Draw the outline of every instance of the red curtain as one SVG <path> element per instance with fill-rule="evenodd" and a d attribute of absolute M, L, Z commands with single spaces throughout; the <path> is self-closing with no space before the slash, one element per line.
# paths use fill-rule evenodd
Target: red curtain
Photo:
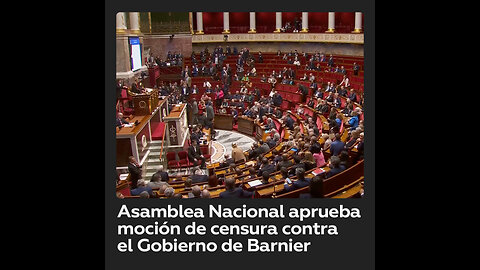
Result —
<path fill-rule="evenodd" d="M 355 18 L 355 13 L 353 12 L 335 12 L 335 26 L 336 32 L 341 33 L 349 33 L 353 31 L 354 30 Z"/>
<path fill-rule="evenodd" d="M 275 12 L 256 12 L 256 32 L 259 33 L 271 33 L 276 30 L 275 29 L 276 21 L 276 17 Z"/>
<path fill-rule="evenodd" d="M 308 15 L 308 24 L 309 32 L 314 33 L 323 33 L 328 30 L 328 12 L 309 12 Z"/>
<path fill-rule="evenodd" d="M 233 33 L 246 33 L 249 31 L 250 21 L 250 17 L 249 12 L 230 12 L 229 15 L 229 22 L 230 32 Z"/>
<path fill-rule="evenodd" d="M 295 25 L 294 26 L 295 19 L 301 21 L 302 17 L 302 12 L 282 12 L 282 27 L 284 27 L 288 21 L 290 24 L 292 28 L 287 32 L 292 32 Z M 300 28 L 301 30 L 301 26 L 300 24 Z"/>
<path fill-rule="evenodd" d="M 204 33 L 207 34 L 221 34 L 223 30 L 223 12 L 204 12 L 202 13 L 203 21 L 203 25 Z"/>

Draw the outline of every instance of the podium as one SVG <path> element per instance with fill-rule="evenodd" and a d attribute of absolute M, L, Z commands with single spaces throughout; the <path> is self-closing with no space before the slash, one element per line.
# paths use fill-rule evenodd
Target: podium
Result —
<path fill-rule="evenodd" d="M 168 116 L 163 118 L 166 123 L 167 133 L 167 139 L 169 147 L 183 147 L 188 134 L 189 134 L 186 108 L 186 104 L 178 104 L 173 107 Z"/>
<path fill-rule="evenodd" d="M 147 92 L 142 94 L 137 94 L 132 96 L 133 105 L 134 111 L 134 115 L 137 116 L 149 115 L 157 108 L 159 101 L 159 93 L 158 89 L 146 88 Z"/>
<path fill-rule="evenodd" d="M 214 115 L 214 128 L 222 129 L 227 130 L 232 130 L 233 128 L 233 115 L 227 114 L 220 114 L 218 113 Z"/>
<path fill-rule="evenodd" d="M 249 135 L 253 135 L 255 130 L 254 127 L 254 120 L 245 116 L 239 116 L 237 119 L 238 128 L 237 128 L 239 132 Z"/>
<path fill-rule="evenodd" d="M 270 133 L 264 130 L 266 129 L 257 123 L 255 123 L 256 131 L 256 138 L 260 141 L 266 142 L 267 139 L 270 134 L 268 134 Z"/>
<path fill-rule="evenodd" d="M 154 87 L 156 84 L 157 80 L 160 76 L 160 70 L 158 66 L 156 65 L 152 66 L 154 67 L 150 67 L 148 68 L 149 76 L 149 81 L 151 86 Z"/>

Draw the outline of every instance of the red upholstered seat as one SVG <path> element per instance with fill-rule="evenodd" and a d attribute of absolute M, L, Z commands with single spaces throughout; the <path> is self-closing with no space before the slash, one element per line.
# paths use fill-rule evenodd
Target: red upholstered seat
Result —
<path fill-rule="evenodd" d="M 211 154 L 208 154 L 208 146 L 201 146 L 200 148 L 203 156 L 205 157 L 206 161 L 210 161 L 211 159 Z"/>
<path fill-rule="evenodd" d="M 180 167 L 182 168 L 186 168 L 194 165 L 193 164 L 193 163 L 188 160 L 188 155 L 186 151 L 181 151 L 179 152 L 178 153 L 179 160 L 178 162 Z"/>
<path fill-rule="evenodd" d="M 179 162 L 176 159 L 176 153 L 174 152 L 167 152 L 166 156 L 167 160 L 167 168 L 170 169 L 177 169 L 181 166 L 179 166 Z"/>

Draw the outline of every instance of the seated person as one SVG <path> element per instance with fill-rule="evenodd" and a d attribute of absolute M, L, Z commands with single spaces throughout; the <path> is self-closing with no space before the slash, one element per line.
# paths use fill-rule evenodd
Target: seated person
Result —
<path fill-rule="evenodd" d="M 163 165 L 160 165 L 158 171 L 152 175 L 150 182 L 146 185 L 149 186 L 153 189 L 159 188 L 162 186 L 169 186 L 168 181 L 169 181 L 169 177 L 168 172 L 164 171 L 164 169 Z"/>
<path fill-rule="evenodd" d="M 266 78 L 265 74 L 263 74 L 260 81 L 263 82 L 267 82 L 267 78 Z"/>
<path fill-rule="evenodd" d="M 270 177 L 270 173 L 266 171 L 262 173 L 262 180 L 261 180 L 263 184 L 268 184 L 269 182 Z"/>
<path fill-rule="evenodd" d="M 276 170 L 278 171 L 279 170 L 283 167 L 288 168 L 294 165 L 293 164 L 288 158 L 288 155 L 285 153 L 280 156 L 281 157 L 281 161 L 278 162 L 276 166 Z"/>
<path fill-rule="evenodd" d="M 330 169 L 326 174 L 325 177 L 328 178 L 333 176 L 345 170 L 345 168 L 342 164 L 341 166 L 341 161 L 339 157 L 337 156 L 332 156 L 329 161 L 329 165 Z"/>
<path fill-rule="evenodd" d="M 289 171 L 289 175 L 294 176 L 297 168 L 303 168 L 305 171 L 305 164 L 301 162 L 302 160 L 302 158 L 300 156 L 296 155 L 293 156 L 294 164 Z"/>
<path fill-rule="evenodd" d="M 118 127 L 122 127 L 126 125 L 124 124 L 129 124 L 129 122 L 123 118 L 123 113 L 119 112 L 118 111 L 116 121 L 116 126 Z"/>
<path fill-rule="evenodd" d="M 285 182 L 284 187 L 284 192 L 287 192 L 295 190 L 309 185 L 311 180 L 311 178 L 305 178 L 305 169 L 301 168 L 297 168 L 295 171 L 296 176 L 297 178 L 298 179 L 291 184 L 293 185 L 289 185 L 286 180 Z"/>
<path fill-rule="evenodd" d="M 201 168 L 206 168 L 206 163 L 205 165 L 206 160 L 201 151 L 200 147 L 197 142 L 198 141 L 192 140 L 191 144 L 188 149 L 188 155 L 189 161 L 193 163 L 194 165 L 195 166 L 200 164 Z"/>
<path fill-rule="evenodd" d="M 219 198 L 223 199 L 226 198 L 252 198 L 254 194 L 254 192 L 246 191 L 245 189 L 244 191 L 242 187 L 235 187 L 235 178 L 231 177 L 227 177 L 225 180 L 225 188 L 227 189 L 219 194 Z"/>
<path fill-rule="evenodd" d="M 209 181 L 208 180 L 208 176 L 200 169 L 196 169 L 193 175 L 189 176 L 192 180 L 192 183 L 205 182 Z"/>
<path fill-rule="evenodd" d="M 234 163 L 235 163 L 234 159 L 232 158 L 227 154 L 224 155 L 224 161 L 219 164 L 219 168 L 226 168 L 231 166 L 232 164 L 235 165 Z"/>
<path fill-rule="evenodd" d="M 305 72 L 304 75 L 304 76 L 298 80 L 304 81 L 307 80 L 307 75 Z"/>
<path fill-rule="evenodd" d="M 139 179 L 137 182 L 137 187 L 131 190 L 130 192 L 132 196 L 139 196 L 143 191 L 147 191 L 151 198 L 153 196 L 153 192 L 151 187 L 147 186 L 146 182 L 142 179 Z"/>
<path fill-rule="evenodd" d="M 315 175 L 311 180 L 309 186 L 309 193 L 304 193 L 300 194 L 299 198 L 324 198 L 323 193 L 324 193 L 323 188 L 323 177 L 319 175 Z"/>
<path fill-rule="evenodd" d="M 268 172 L 269 174 L 274 172 L 275 170 L 275 166 L 269 162 L 269 160 L 265 157 L 263 157 L 261 161 L 261 164 L 257 174 L 257 176 L 261 177 L 264 172 Z"/>

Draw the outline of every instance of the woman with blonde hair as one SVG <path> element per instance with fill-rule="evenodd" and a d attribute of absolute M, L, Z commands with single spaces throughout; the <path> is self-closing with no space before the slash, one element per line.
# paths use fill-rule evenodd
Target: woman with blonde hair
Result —
<path fill-rule="evenodd" d="M 302 162 L 305 164 L 305 170 L 307 171 L 312 169 L 316 167 L 316 162 L 314 158 L 312 153 L 309 151 L 305 151 L 304 153 L 304 157 Z"/>

